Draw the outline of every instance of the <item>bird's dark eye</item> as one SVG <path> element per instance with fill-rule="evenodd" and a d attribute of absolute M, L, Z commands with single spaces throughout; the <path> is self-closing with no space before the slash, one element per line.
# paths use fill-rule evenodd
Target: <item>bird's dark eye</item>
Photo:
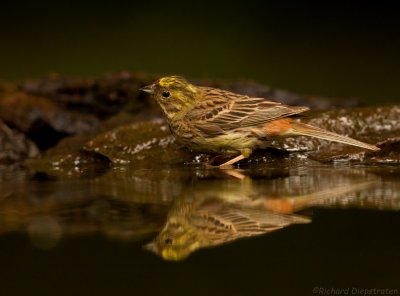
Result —
<path fill-rule="evenodd" d="M 162 96 L 166 98 L 170 96 L 170 93 L 168 91 L 164 91 L 162 94 Z"/>
<path fill-rule="evenodd" d="M 166 240 L 165 238 L 165 244 L 170 245 L 172 245 L 173 241 L 171 238 L 167 238 Z"/>

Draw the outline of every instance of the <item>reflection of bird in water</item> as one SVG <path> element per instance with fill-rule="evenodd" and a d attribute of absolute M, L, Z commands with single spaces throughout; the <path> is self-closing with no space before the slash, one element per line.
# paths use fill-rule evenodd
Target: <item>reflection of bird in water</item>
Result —
<path fill-rule="evenodd" d="M 234 180 L 226 181 L 218 180 L 214 183 L 206 182 L 199 186 L 195 187 L 190 196 L 177 200 L 170 212 L 165 225 L 157 237 L 144 247 L 154 252 L 167 260 L 182 260 L 197 249 L 219 245 L 242 238 L 264 234 L 294 224 L 311 222 L 309 218 L 293 214 L 293 212 L 307 207 L 319 200 L 325 200 L 333 197 L 337 197 L 347 193 L 364 189 L 374 183 L 370 181 L 353 184 L 345 184 L 329 190 L 324 190 L 298 197 L 298 203 L 296 197 L 277 199 L 260 198 L 252 199 L 251 197 L 259 196 L 256 191 L 250 178 L 246 177 L 243 181 Z"/>
<path fill-rule="evenodd" d="M 196 249 L 218 245 L 241 238 L 263 234 L 296 223 L 308 223 L 309 219 L 298 215 L 277 213 L 269 210 L 261 203 L 252 201 L 245 195 L 250 194 L 251 187 L 239 182 L 242 186 L 235 191 L 231 183 L 225 184 L 224 189 L 229 189 L 233 191 L 205 189 L 213 186 L 205 186 L 204 190 L 196 191 L 191 198 L 185 198 L 177 201 L 171 210 L 166 224 L 154 241 L 148 244 L 146 248 L 160 255 L 167 260 L 182 260 Z"/>

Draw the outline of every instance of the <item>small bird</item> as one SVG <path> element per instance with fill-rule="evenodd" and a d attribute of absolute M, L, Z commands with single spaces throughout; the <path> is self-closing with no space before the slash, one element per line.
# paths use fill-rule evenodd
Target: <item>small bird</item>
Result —
<path fill-rule="evenodd" d="M 296 224 L 309 223 L 311 219 L 292 213 L 281 213 L 272 211 L 264 206 L 264 198 L 254 199 L 250 198 L 259 194 L 251 179 L 247 177 L 243 182 L 236 179 L 226 180 L 208 180 L 204 183 L 195 183 L 190 193 L 175 200 L 168 215 L 167 220 L 163 228 L 154 240 L 144 246 L 147 250 L 151 251 L 169 261 L 176 261 L 184 259 L 198 249 L 213 247 L 235 241 L 242 238 L 247 238 L 264 234 Z"/>
<path fill-rule="evenodd" d="M 362 196 L 366 191 L 380 183 L 380 179 L 373 175 L 347 170 L 313 169 L 305 173 L 307 177 L 305 182 L 297 188 L 292 188 L 290 180 L 294 175 L 288 175 L 282 178 L 281 171 L 262 179 L 251 177 L 245 174 L 243 179 L 231 178 L 221 175 L 209 175 L 204 178 L 194 179 L 175 197 L 163 227 L 155 238 L 143 247 L 166 260 L 175 261 L 184 259 L 194 252 L 200 249 L 214 247 L 233 242 L 240 239 L 263 235 L 297 224 L 306 224 L 311 222 L 311 217 L 304 216 L 298 212 L 317 206 L 343 206 L 343 199 L 347 206 L 350 199 Z M 314 184 L 317 179 L 319 184 Z"/>
<path fill-rule="evenodd" d="M 379 179 L 374 176 L 353 174 L 352 172 L 339 170 L 334 172 L 326 169 L 308 172 L 309 187 L 306 191 L 289 189 L 283 194 L 272 185 L 286 184 L 290 177 L 282 178 L 277 182 L 276 178 L 257 180 L 245 175 L 243 179 L 239 180 L 235 178 L 214 178 L 198 179 L 189 185 L 185 193 L 175 198 L 163 227 L 156 237 L 143 247 L 166 260 L 173 261 L 183 260 L 192 253 L 200 249 L 214 247 L 233 242 L 237 240 L 267 234 L 273 231 L 282 229 L 294 224 L 305 224 L 311 222 L 311 218 L 298 214 L 298 212 L 316 205 L 339 205 L 341 199 L 351 196 L 360 196 L 354 193 L 368 189 L 374 185 L 379 184 Z M 315 179 L 319 182 L 318 186 L 315 186 Z"/>
<path fill-rule="evenodd" d="M 219 154 L 234 157 L 218 166 L 222 168 L 229 166 L 241 160 L 250 156 L 255 149 L 268 147 L 269 142 L 276 137 L 299 136 L 309 136 L 317 138 L 356 146 L 375 151 L 381 150 L 378 147 L 316 127 L 296 121 L 295 116 L 310 109 L 308 107 L 298 106 L 290 106 L 260 98 L 246 96 L 219 89 L 193 85 L 180 76 L 170 76 L 159 79 L 155 83 L 140 89 L 151 94 L 156 100 L 165 114 L 172 133 L 178 142 L 194 151 Z"/>

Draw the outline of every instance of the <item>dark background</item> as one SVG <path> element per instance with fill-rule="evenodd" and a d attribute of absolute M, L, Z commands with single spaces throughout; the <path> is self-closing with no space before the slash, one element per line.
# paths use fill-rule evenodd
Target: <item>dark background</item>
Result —
<path fill-rule="evenodd" d="M 284 88 L 300 93 L 344 97 L 359 97 L 367 101 L 387 102 L 399 100 L 398 85 L 400 70 L 400 48 L 399 11 L 395 5 L 387 1 L 251 1 L 120 1 L 94 1 L 63 0 L 59 1 L 14 1 L 2 2 L 0 10 L 0 79 L 7 80 L 41 76 L 51 73 L 74 75 L 99 75 L 103 73 L 123 70 L 182 75 L 203 78 L 251 79 L 277 87 Z"/>

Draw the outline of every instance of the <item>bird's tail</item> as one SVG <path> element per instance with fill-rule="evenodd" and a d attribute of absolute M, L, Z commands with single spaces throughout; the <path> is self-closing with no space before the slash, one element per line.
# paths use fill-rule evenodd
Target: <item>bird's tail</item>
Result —
<path fill-rule="evenodd" d="M 367 149 L 374 151 L 379 151 L 380 148 L 351 138 L 346 136 L 344 136 L 319 128 L 306 124 L 294 121 L 290 121 L 290 131 L 287 132 L 294 135 L 302 135 L 309 136 L 330 141 L 342 143 L 351 145 Z"/>

